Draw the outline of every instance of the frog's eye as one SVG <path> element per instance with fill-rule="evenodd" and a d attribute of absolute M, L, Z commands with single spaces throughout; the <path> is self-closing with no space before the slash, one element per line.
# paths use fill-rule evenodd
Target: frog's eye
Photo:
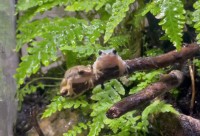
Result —
<path fill-rule="evenodd" d="M 98 52 L 100 56 L 101 55 L 102 55 L 103 52 L 101 50 Z"/>
<path fill-rule="evenodd" d="M 117 54 L 117 51 L 114 49 L 113 48 L 113 53 L 116 54 Z"/>
<path fill-rule="evenodd" d="M 78 71 L 79 76 L 80 75 L 82 75 L 86 72 L 83 70 L 82 70 Z"/>

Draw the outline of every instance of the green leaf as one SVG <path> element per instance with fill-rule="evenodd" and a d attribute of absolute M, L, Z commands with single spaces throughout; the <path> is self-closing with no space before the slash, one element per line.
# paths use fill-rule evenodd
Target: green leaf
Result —
<path fill-rule="evenodd" d="M 56 57 L 57 59 L 56 44 L 55 46 L 52 42 L 46 43 L 46 41 L 42 41 L 34 45 L 33 43 L 33 45 L 37 47 L 31 47 L 31 52 L 32 54 L 22 57 L 22 61 L 19 66 L 19 68 L 17 68 L 17 72 L 14 77 L 15 77 L 16 80 L 18 85 L 20 85 L 24 83 L 24 79 L 27 77 L 30 77 L 31 74 L 35 74 L 39 69 L 41 65 L 41 62 L 45 65 L 49 64 L 49 61 L 55 61 Z M 47 54 L 48 56 L 48 57 L 46 56 Z M 50 58 L 52 59 L 49 59 Z"/>
<path fill-rule="evenodd" d="M 112 35 L 115 28 L 123 19 L 126 15 L 126 13 L 129 9 L 129 5 L 135 1 L 136 0 L 115 0 L 117 1 L 113 4 L 112 9 L 112 14 L 108 21 L 106 25 L 106 30 L 104 38 L 104 43 L 105 43 L 109 40 Z"/>
<path fill-rule="evenodd" d="M 93 90 L 93 95 L 91 98 L 91 99 L 96 101 L 96 102 L 92 104 L 92 111 L 91 116 L 93 117 L 93 121 L 92 122 L 89 126 L 90 130 L 88 136 L 93 136 L 98 135 L 101 130 L 104 126 L 104 121 L 106 118 L 105 114 L 106 114 L 107 109 L 113 104 L 121 99 L 120 95 L 118 94 L 124 94 L 125 91 L 121 84 L 116 80 L 112 80 L 111 82 L 105 84 L 105 87 L 103 91 L 100 86 L 98 86 L 94 89 Z"/>
<path fill-rule="evenodd" d="M 198 75 L 200 76 L 200 60 L 198 59 L 194 59 L 193 62 L 197 68 Z"/>
<path fill-rule="evenodd" d="M 104 126 L 103 120 L 105 119 L 105 113 L 104 115 L 102 114 L 98 115 L 98 116 L 93 118 L 93 123 L 89 125 L 90 130 L 88 136 L 98 136 L 99 134 L 99 133 Z"/>
<path fill-rule="evenodd" d="M 36 84 L 38 85 L 33 85 L 27 84 L 22 88 L 18 89 L 16 93 L 16 97 L 18 101 L 19 108 L 21 108 L 22 104 L 23 100 L 24 102 L 24 97 L 28 94 L 30 94 L 35 92 L 39 89 L 37 88 L 44 88 L 44 85 L 41 83 Z"/>
<path fill-rule="evenodd" d="M 165 112 L 170 112 L 176 114 L 180 114 L 171 106 L 173 105 L 167 104 L 164 103 L 166 102 L 157 100 L 155 101 L 147 107 L 145 109 L 142 113 L 142 126 L 144 131 L 147 131 L 147 127 L 149 123 L 148 120 L 149 115 L 154 114 L 156 114 L 160 112 L 164 113 Z"/>
<path fill-rule="evenodd" d="M 98 20 L 93 20 L 90 25 L 84 20 L 73 18 L 58 18 L 52 19 L 44 18 L 46 19 L 39 20 L 26 24 L 24 24 L 19 28 L 20 34 L 17 35 L 18 40 L 17 45 L 17 50 L 19 50 L 23 45 L 28 43 L 31 45 L 28 49 L 29 55 L 23 57 L 16 74 L 15 77 L 17 80 L 17 84 L 20 85 L 24 83 L 25 78 L 30 76 L 38 71 L 42 64 L 46 66 L 57 59 L 57 52 L 59 48 L 62 51 L 71 51 L 77 54 L 77 57 L 87 57 L 93 54 L 98 50 L 100 46 L 96 42 L 97 38 L 103 33 L 104 26 L 102 21 Z M 40 40 L 34 40 L 38 38 Z M 89 41 L 86 40 L 89 39 Z"/>
<path fill-rule="evenodd" d="M 87 129 L 89 127 L 87 125 L 81 122 L 82 123 L 78 123 L 78 125 L 74 126 L 73 126 L 72 130 L 70 130 L 66 133 L 63 134 L 63 136 L 76 136 L 77 134 L 81 134 L 82 131 Z"/>
<path fill-rule="evenodd" d="M 162 27 L 170 41 L 173 43 L 177 50 L 180 50 L 181 48 L 182 43 L 183 29 L 185 22 L 185 12 L 183 3 L 179 0 L 157 0 L 150 3 L 148 5 L 142 14 L 144 15 L 148 12 L 150 11 L 157 19 L 161 19 L 161 21 L 159 23 Z"/>
<path fill-rule="evenodd" d="M 36 16 L 37 13 L 45 12 L 45 11 L 49 10 L 54 7 L 58 5 L 67 5 L 69 0 L 28 0 L 30 1 L 24 0 L 19 0 L 17 4 L 17 10 L 18 12 L 22 12 L 23 10 L 23 15 L 21 16 L 19 16 L 18 23 L 18 27 L 19 27 L 25 23 L 27 23 L 32 20 L 34 16 Z"/>
<path fill-rule="evenodd" d="M 117 48 L 125 46 L 129 44 L 129 42 L 128 42 L 130 38 L 130 35 L 119 35 L 117 36 L 111 37 L 109 41 L 108 40 L 108 44 L 110 44 L 113 48 L 117 49 Z"/>
<path fill-rule="evenodd" d="M 112 120 L 114 119 L 108 119 L 108 118 L 104 120 L 104 123 L 108 125 L 111 130 L 112 128 L 112 130 L 115 135 L 119 135 L 119 136 L 123 134 L 125 135 L 129 134 L 127 135 L 129 136 L 131 132 L 132 136 L 136 131 L 135 127 L 137 123 L 137 121 L 139 121 L 141 117 L 139 116 L 133 117 L 133 115 L 134 111 L 130 112 L 129 112 L 119 118 Z"/>
<path fill-rule="evenodd" d="M 27 0 L 29 1 L 25 0 L 18 0 L 17 9 L 23 11 L 36 6 L 41 5 L 45 3 L 53 1 L 54 0 Z"/>
<path fill-rule="evenodd" d="M 55 97 L 54 97 L 52 101 L 48 106 L 48 107 L 44 112 L 42 116 L 42 118 L 45 118 L 50 116 L 54 113 L 58 111 L 62 111 L 60 110 L 65 109 L 72 108 L 72 107 L 76 109 L 80 107 L 85 107 L 89 104 L 88 103 L 85 99 L 85 96 L 81 96 L 76 99 L 69 98 L 65 98 L 61 96 L 57 96 Z"/>
<path fill-rule="evenodd" d="M 199 45 L 200 43 L 200 16 L 199 18 L 200 10 L 200 0 L 199 0 L 195 2 L 194 5 L 195 11 L 193 13 L 193 22 L 195 22 L 194 28 L 196 29 L 197 37 L 196 36 L 197 42 Z"/>
<path fill-rule="evenodd" d="M 143 17 L 145 15 L 149 12 L 150 12 L 154 15 L 158 15 L 161 11 L 159 10 L 161 10 L 159 6 L 157 5 L 160 5 L 162 1 L 158 0 L 154 0 L 156 1 L 152 1 L 152 2 L 147 4 L 142 13 Z"/>
<path fill-rule="evenodd" d="M 87 12 L 93 9 L 98 10 L 103 6 L 109 1 L 111 0 L 92 0 L 94 1 L 88 0 L 83 0 L 81 1 L 76 1 L 74 2 L 70 5 L 66 7 L 66 10 L 69 11 L 85 11 Z"/>
<path fill-rule="evenodd" d="M 185 11 L 183 7 L 183 3 L 179 0 L 172 0 L 166 1 L 164 0 L 161 7 L 161 13 L 159 13 L 164 15 L 164 18 L 160 21 L 159 25 L 161 25 L 163 30 L 165 30 L 165 32 L 169 38 L 172 43 L 173 41 L 173 43 L 177 50 L 179 50 L 181 49 L 182 41 L 183 29 L 185 22 L 185 15 L 184 17 Z"/>
<path fill-rule="evenodd" d="M 130 77 L 129 80 L 134 82 L 137 83 L 137 86 L 135 86 L 132 88 L 131 89 L 129 93 L 130 94 L 134 94 L 140 91 L 146 87 L 153 82 L 157 81 L 159 79 L 160 75 L 164 73 L 165 72 L 161 69 L 157 69 L 159 70 L 155 70 L 147 73 L 143 72 L 135 72 L 135 74 Z"/>

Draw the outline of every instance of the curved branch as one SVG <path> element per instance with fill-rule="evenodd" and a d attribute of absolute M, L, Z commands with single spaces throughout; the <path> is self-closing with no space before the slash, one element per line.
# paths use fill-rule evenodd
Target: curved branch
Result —
<path fill-rule="evenodd" d="M 157 82 L 150 85 L 138 93 L 136 94 L 131 95 L 114 104 L 107 112 L 107 114 L 106 114 L 108 118 L 117 118 L 126 113 L 129 111 L 133 110 L 139 106 L 145 103 L 149 102 L 156 97 L 166 92 L 175 87 L 179 86 L 180 84 L 183 80 L 183 74 L 181 71 L 176 70 L 172 71 L 161 78 L 161 80 Z"/>
<path fill-rule="evenodd" d="M 138 58 L 131 60 L 125 60 L 125 61 L 129 67 L 128 71 L 129 72 L 125 74 L 130 74 L 136 71 L 147 70 L 162 68 L 171 65 L 175 63 L 180 63 L 188 59 L 193 57 L 197 53 L 199 52 L 200 48 L 197 44 L 193 43 L 194 44 L 189 44 L 181 49 L 179 52 L 175 50 L 159 56 L 153 57 L 148 57 Z M 100 77 L 101 78 L 96 79 L 94 76 L 92 80 L 94 84 L 94 86 L 95 86 L 104 82 L 111 79 L 118 78 L 119 76 L 118 66 L 110 69 L 106 69 Z M 73 89 L 76 94 L 81 94 L 87 90 L 89 89 L 89 84 L 81 83 L 77 83 L 79 84 L 73 84 Z"/>
<path fill-rule="evenodd" d="M 183 62 L 188 59 L 193 57 L 197 53 L 200 51 L 200 49 L 198 45 L 194 43 L 193 44 L 189 44 L 182 48 L 179 52 L 175 50 L 159 56 L 154 57 L 138 58 L 132 60 L 128 60 L 126 61 L 129 66 L 130 66 L 129 73 L 131 73 L 135 71 L 144 70 L 149 70 L 153 69 L 162 68 L 171 65 L 175 63 L 179 63 Z"/>
<path fill-rule="evenodd" d="M 180 114 L 178 118 L 179 121 L 181 125 L 186 136 L 199 136 L 200 134 L 200 121 L 196 119 L 189 116 L 183 115 L 185 114 Z"/>

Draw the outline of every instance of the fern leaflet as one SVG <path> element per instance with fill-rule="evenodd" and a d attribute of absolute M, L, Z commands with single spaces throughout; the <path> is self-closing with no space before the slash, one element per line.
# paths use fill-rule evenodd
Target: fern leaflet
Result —
<path fill-rule="evenodd" d="M 52 115 L 54 113 L 58 111 L 61 111 L 62 109 L 75 108 L 84 107 L 88 105 L 88 103 L 85 99 L 85 96 L 81 96 L 78 98 L 77 99 L 65 98 L 61 96 L 55 96 L 50 104 L 49 106 L 48 104 L 48 107 L 44 112 L 42 116 L 42 118 L 48 117 Z"/>
<path fill-rule="evenodd" d="M 194 28 L 195 28 L 197 33 L 197 37 L 196 38 L 198 43 L 200 43 L 200 15 L 199 17 L 200 13 L 200 0 L 199 0 L 195 2 L 194 7 L 196 9 L 193 13 L 193 22 L 195 22 Z"/>
<path fill-rule="evenodd" d="M 145 131 L 149 130 L 147 128 L 148 124 L 149 126 L 148 118 L 150 114 L 155 114 L 160 112 L 164 113 L 165 112 L 170 112 L 176 114 L 180 114 L 172 107 L 173 106 L 169 104 L 165 104 L 165 102 L 157 100 L 152 103 L 152 104 L 145 108 L 145 109 L 142 113 L 142 129 Z"/>
<path fill-rule="evenodd" d="M 126 15 L 126 13 L 129 9 L 129 5 L 135 1 L 136 0 L 115 0 L 117 1 L 113 4 L 112 9 L 112 14 L 108 21 L 108 23 L 106 25 L 106 30 L 104 38 L 104 41 L 105 43 L 109 40 L 113 33 L 114 29 L 123 19 Z"/>
<path fill-rule="evenodd" d="M 44 19 L 35 21 L 28 24 L 24 24 L 23 27 L 20 27 L 20 34 L 16 36 L 18 37 L 17 50 L 18 50 L 26 43 L 30 43 L 31 46 L 28 49 L 29 55 L 23 57 L 16 74 L 14 75 L 17 80 L 17 84 L 19 85 L 23 84 L 25 78 L 30 76 L 38 71 L 42 64 L 46 66 L 50 64 L 50 62 L 57 60 L 57 50 L 59 49 L 63 51 L 63 52 L 67 51 L 71 51 L 75 52 L 82 57 L 91 55 L 100 47 L 96 43 L 97 38 L 101 35 L 104 28 L 104 26 L 101 21 L 97 20 L 92 21 L 90 25 L 85 21 L 80 19 L 70 18 L 57 18 L 52 20 L 46 18 Z M 39 37 L 42 40 L 33 41 Z"/>
<path fill-rule="evenodd" d="M 83 0 L 81 1 L 76 1 L 70 5 L 66 7 L 66 10 L 69 11 L 85 11 L 87 12 L 93 9 L 98 10 L 103 6 L 109 1 L 111 0 L 92 0 L 94 1 L 88 0 Z"/>
<path fill-rule="evenodd" d="M 182 41 L 183 29 L 185 22 L 185 15 L 184 17 L 185 12 L 183 3 L 179 0 L 156 0 L 149 4 L 148 4 L 147 8 L 144 10 L 143 15 L 144 15 L 149 11 L 156 16 L 157 19 L 161 19 L 160 23 L 158 24 L 162 26 L 162 28 L 165 32 L 170 41 L 173 43 L 177 50 L 179 50 L 181 49 Z"/>

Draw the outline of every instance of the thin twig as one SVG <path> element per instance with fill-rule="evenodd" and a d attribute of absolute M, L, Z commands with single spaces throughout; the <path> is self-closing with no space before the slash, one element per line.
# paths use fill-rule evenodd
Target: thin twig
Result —
<path fill-rule="evenodd" d="M 32 125 L 35 129 L 39 136 L 45 136 L 40 127 L 37 120 L 37 107 L 33 106 L 35 107 L 32 107 L 30 112 L 31 118 L 31 123 Z"/>
<path fill-rule="evenodd" d="M 60 81 L 64 78 L 60 78 L 50 77 L 37 77 L 39 78 L 35 78 L 25 84 L 28 85 L 38 80 L 44 80 L 42 79 L 51 80 L 59 80 Z"/>
<path fill-rule="evenodd" d="M 189 70 L 191 79 L 192 87 L 192 93 L 190 105 L 190 114 L 194 113 L 193 112 L 195 99 L 196 90 L 195 85 L 194 73 L 194 69 L 193 68 L 190 59 L 189 61 Z"/>

